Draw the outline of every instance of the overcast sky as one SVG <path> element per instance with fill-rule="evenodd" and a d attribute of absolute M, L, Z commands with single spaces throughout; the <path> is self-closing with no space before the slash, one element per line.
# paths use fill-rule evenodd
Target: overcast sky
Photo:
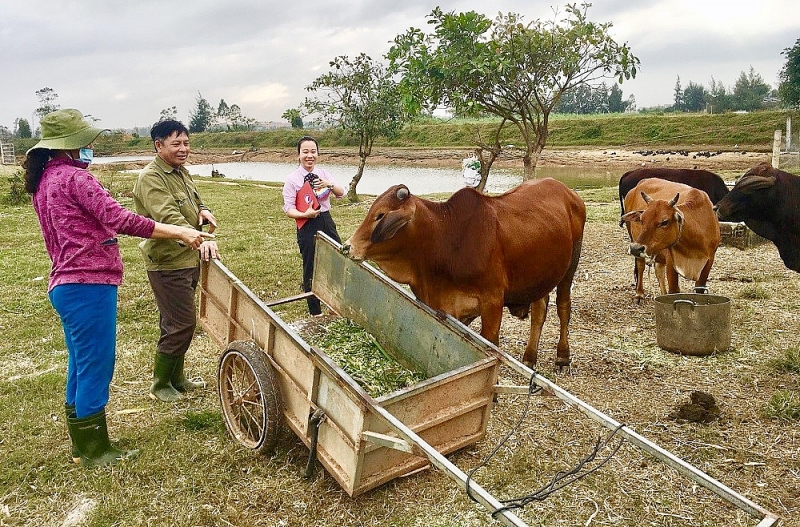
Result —
<path fill-rule="evenodd" d="M 493 19 L 498 12 L 522 14 L 525 21 L 552 18 L 554 7 L 563 12 L 564 4 L 546 0 L 435 1 L 419 0 L 308 0 L 301 2 L 274 0 L 195 0 L 184 2 L 141 0 L 0 0 L 0 124 L 12 128 L 16 117 L 30 119 L 39 102 L 34 92 L 48 86 L 58 94 L 57 103 L 63 108 L 74 107 L 101 120 L 98 124 L 111 129 L 151 125 L 164 109 L 176 105 L 179 119 L 187 122 L 199 91 L 215 109 L 221 99 L 240 106 L 245 116 L 262 121 L 280 121 L 284 110 L 299 106 L 308 93 L 304 89 L 328 69 L 329 60 L 344 54 L 353 57 L 363 52 L 376 59 L 382 58 L 394 37 L 413 26 L 428 31 L 427 17 L 438 4 L 445 11 L 477 11 Z M 612 22 L 611 35 L 619 43 L 627 42 L 642 64 L 637 78 L 620 85 L 625 98 L 634 94 L 638 108 L 672 104 L 677 76 L 684 87 L 691 81 L 709 87 L 712 77 L 731 89 L 741 72 L 753 68 L 767 84 L 777 88 L 778 74 L 786 59 L 780 51 L 793 46 L 800 35 L 800 15 L 797 0 L 726 1 L 718 0 L 595 0 L 587 15 L 592 22 Z"/>

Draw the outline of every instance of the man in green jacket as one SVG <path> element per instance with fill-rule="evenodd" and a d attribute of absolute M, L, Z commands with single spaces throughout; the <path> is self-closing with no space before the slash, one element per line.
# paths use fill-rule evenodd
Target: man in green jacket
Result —
<path fill-rule="evenodd" d="M 186 378 L 184 371 L 185 356 L 193 337 L 196 325 L 195 293 L 200 273 L 200 259 L 218 258 L 217 243 L 212 240 L 205 240 L 197 251 L 174 240 L 148 239 L 139 244 L 144 256 L 149 279 L 160 314 L 160 332 L 150 393 L 151 398 L 167 402 L 178 401 L 184 392 L 206 386 L 204 382 L 194 382 Z M 162 223 L 191 227 L 200 230 L 207 224 L 209 233 L 213 233 L 218 224 L 210 210 L 203 204 L 193 180 L 184 166 L 190 151 L 188 130 L 181 122 L 173 120 L 163 120 L 152 126 L 151 135 L 157 155 L 140 173 L 133 190 L 135 208 L 137 213 Z"/>

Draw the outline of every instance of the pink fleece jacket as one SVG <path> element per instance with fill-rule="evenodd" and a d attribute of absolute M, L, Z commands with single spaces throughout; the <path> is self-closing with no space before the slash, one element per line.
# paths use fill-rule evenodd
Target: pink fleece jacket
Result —
<path fill-rule="evenodd" d="M 39 186 L 33 197 L 33 205 L 38 216 L 46 248 L 52 262 L 48 291 L 61 284 L 76 283 L 118 285 L 122 282 L 123 267 L 116 237 L 117 233 L 146 238 L 151 237 L 155 226 L 155 221 L 136 214 L 120 205 L 86 169 L 88 164 L 64 158 L 57 158 L 49 161 L 42 175 Z"/>

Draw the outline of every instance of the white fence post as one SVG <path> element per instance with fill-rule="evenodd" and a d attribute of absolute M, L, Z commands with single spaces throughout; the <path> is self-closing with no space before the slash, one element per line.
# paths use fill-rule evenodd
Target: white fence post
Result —
<path fill-rule="evenodd" d="M 775 130 L 774 135 L 773 143 L 773 147 L 772 166 L 777 169 L 779 166 L 780 155 L 781 137 L 781 130 Z"/>

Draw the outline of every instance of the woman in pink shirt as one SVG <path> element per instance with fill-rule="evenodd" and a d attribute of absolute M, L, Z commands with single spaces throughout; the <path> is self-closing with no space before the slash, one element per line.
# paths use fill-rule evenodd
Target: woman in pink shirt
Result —
<path fill-rule="evenodd" d="M 68 352 L 65 411 L 72 443 L 73 460 L 87 466 L 106 465 L 135 456 L 138 452 L 117 449 L 109 443 L 105 412 L 115 362 L 117 291 L 122 279 L 123 267 L 116 237 L 117 233 L 146 238 L 174 238 L 197 249 L 205 238 L 214 236 L 193 229 L 158 223 L 136 214 L 121 206 L 86 169 L 92 159 L 91 144 L 103 130 L 91 126 L 76 109 L 63 109 L 48 114 L 41 119 L 42 139 L 28 151 L 24 162 L 26 190 L 32 195 L 32 202 L 39 220 L 46 248 L 52 262 L 48 285 L 48 295 L 61 320 Z"/>
<path fill-rule="evenodd" d="M 305 136 L 298 141 L 297 147 L 299 167 L 288 175 L 283 188 L 283 211 L 288 217 L 295 219 L 298 227 L 297 240 L 302 259 L 303 271 L 303 290 L 307 292 L 311 291 L 316 233 L 322 231 L 340 244 L 341 242 L 335 223 L 330 213 L 330 196 L 343 197 L 345 190 L 326 170 L 316 167 L 319 151 L 318 143 L 313 137 Z M 309 206 L 302 211 L 297 208 L 297 196 L 306 181 L 315 191 L 318 207 Z M 307 300 L 309 312 L 313 316 L 320 316 L 322 313 L 320 301 L 312 295 Z"/>

